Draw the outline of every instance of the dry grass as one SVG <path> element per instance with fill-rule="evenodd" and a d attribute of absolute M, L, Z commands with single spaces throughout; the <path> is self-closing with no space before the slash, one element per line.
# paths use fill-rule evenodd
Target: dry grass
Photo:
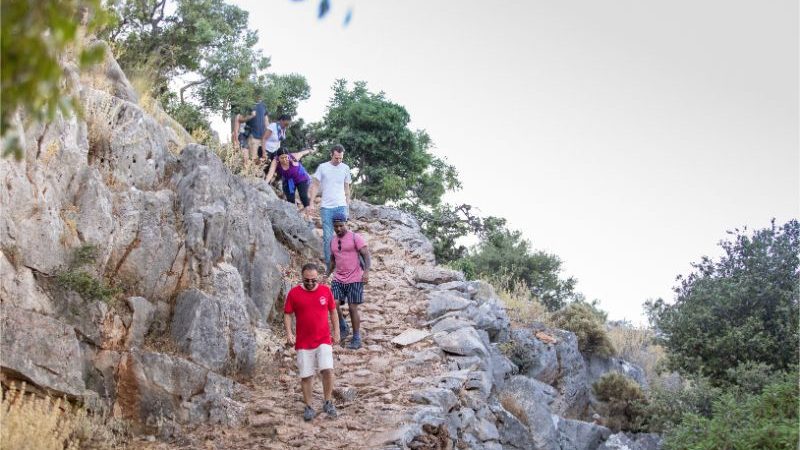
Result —
<path fill-rule="evenodd" d="M 525 411 L 514 396 L 505 393 L 500 396 L 500 402 L 503 408 L 515 417 L 521 422 L 527 426 L 529 426 L 529 419 Z"/>
<path fill-rule="evenodd" d="M 666 355 L 665 349 L 661 346 L 657 345 L 653 343 L 653 332 L 646 328 L 640 328 L 628 326 L 615 326 L 610 329 L 608 336 L 621 358 L 631 362 L 643 368 L 649 383 L 657 379 L 657 373 Z"/>
<path fill-rule="evenodd" d="M 497 293 L 504 304 L 513 326 L 518 327 L 526 326 L 533 322 L 541 322 L 547 325 L 552 324 L 551 314 L 543 304 L 537 299 L 531 295 L 529 290 L 523 282 L 519 281 L 511 283 L 506 280 L 495 279 L 487 281 L 494 286 Z"/>
<path fill-rule="evenodd" d="M 123 432 L 119 426 L 114 430 L 97 415 L 90 414 L 84 408 L 75 408 L 64 400 L 38 396 L 25 392 L 25 384 L 18 388 L 13 382 L 10 387 L 2 393 L 2 402 L 0 406 L 0 449 L 19 450 L 76 450 L 80 448 L 118 448 L 123 444 L 115 433 Z"/>

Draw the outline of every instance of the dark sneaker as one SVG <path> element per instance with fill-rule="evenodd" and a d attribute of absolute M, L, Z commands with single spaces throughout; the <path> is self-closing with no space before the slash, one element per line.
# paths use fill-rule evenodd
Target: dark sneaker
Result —
<path fill-rule="evenodd" d="M 333 418 L 337 417 L 337 411 L 335 407 L 332 402 L 333 401 L 328 400 L 324 402 L 323 407 L 323 411 L 329 416 L 327 417 Z"/>
<path fill-rule="evenodd" d="M 340 322 L 340 338 L 342 342 L 343 342 L 346 337 L 350 335 L 350 330 L 348 326 L 344 322 Z"/>
<path fill-rule="evenodd" d="M 306 421 L 311 421 L 316 415 L 314 409 L 307 405 L 306 404 L 303 415 L 303 419 Z"/>
<path fill-rule="evenodd" d="M 354 333 L 354 335 L 350 342 L 348 346 L 349 349 L 356 350 L 360 348 L 362 344 L 360 335 L 355 335 Z"/>

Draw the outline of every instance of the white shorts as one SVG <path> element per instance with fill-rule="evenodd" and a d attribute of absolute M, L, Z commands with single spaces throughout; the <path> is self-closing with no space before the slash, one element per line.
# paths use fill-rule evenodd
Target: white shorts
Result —
<path fill-rule="evenodd" d="M 332 346 L 327 344 L 322 344 L 314 349 L 301 349 L 297 350 L 297 364 L 300 378 L 305 378 L 313 376 L 319 371 L 329 369 L 333 369 L 333 357 Z"/>

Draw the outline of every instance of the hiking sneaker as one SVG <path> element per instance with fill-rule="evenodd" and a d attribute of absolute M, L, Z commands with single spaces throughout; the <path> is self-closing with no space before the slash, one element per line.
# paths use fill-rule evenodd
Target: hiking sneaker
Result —
<path fill-rule="evenodd" d="M 333 418 L 337 417 L 337 411 L 335 407 L 332 402 L 333 401 L 328 400 L 324 402 L 323 406 L 323 410 L 327 415 L 328 417 Z"/>
<path fill-rule="evenodd" d="M 303 419 L 306 421 L 310 421 L 314 418 L 316 414 L 314 410 L 314 409 L 307 405 L 306 404 L 303 415 Z"/>
<path fill-rule="evenodd" d="M 350 334 L 350 330 L 346 323 L 342 321 L 339 323 L 340 331 L 340 336 L 341 342 L 344 342 L 345 338 Z"/>
<path fill-rule="evenodd" d="M 361 348 L 362 342 L 361 344 L 361 339 L 360 335 L 354 334 L 348 346 L 348 349 L 355 350 Z"/>

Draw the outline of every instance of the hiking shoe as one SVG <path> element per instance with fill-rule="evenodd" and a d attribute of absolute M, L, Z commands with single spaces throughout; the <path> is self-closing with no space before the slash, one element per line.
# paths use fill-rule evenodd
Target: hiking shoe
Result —
<path fill-rule="evenodd" d="M 340 336 L 341 342 L 344 342 L 345 338 L 350 334 L 350 330 L 348 326 L 347 326 L 345 322 L 340 322 L 339 327 L 340 325 Z"/>
<path fill-rule="evenodd" d="M 303 415 L 303 419 L 306 421 L 311 421 L 316 415 L 314 409 L 307 405 L 306 404 Z"/>
<path fill-rule="evenodd" d="M 361 344 L 361 339 L 360 335 L 358 335 L 354 334 L 348 346 L 348 349 L 355 350 L 361 348 L 362 342 Z"/>
<path fill-rule="evenodd" d="M 337 417 L 337 411 L 335 407 L 332 402 L 333 401 L 328 400 L 324 402 L 323 406 L 323 410 L 327 415 L 328 417 L 333 418 Z"/>

